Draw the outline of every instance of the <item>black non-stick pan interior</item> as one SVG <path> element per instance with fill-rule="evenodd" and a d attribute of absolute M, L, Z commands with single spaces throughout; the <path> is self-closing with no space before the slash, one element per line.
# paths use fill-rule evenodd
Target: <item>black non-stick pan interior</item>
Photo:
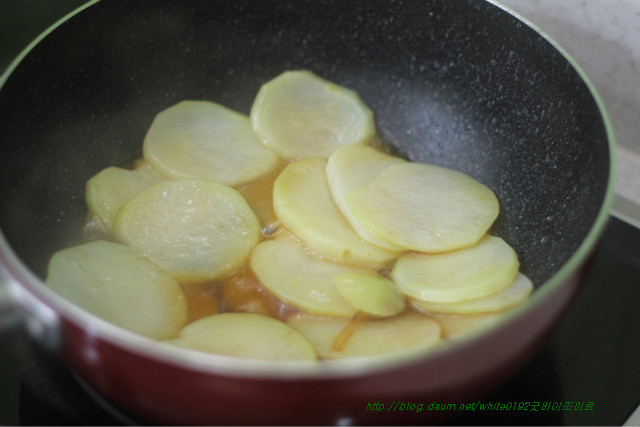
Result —
<path fill-rule="evenodd" d="M 55 250 L 79 242 L 85 214 L 84 187 L 86 180 L 106 166 L 127 164 L 140 155 L 145 133 L 156 113 L 183 99 L 209 99 L 248 114 L 260 85 L 287 69 L 307 69 L 358 92 L 375 113 L 380 136 L 409 159 L 442 165 L 466 172 L 495 190 L 501 204 L 501 213 L 491 232 L 501 236 L 516 248 L 524 271 L 538 286 L 554 274 L 582 242 L 599 213 L 607 188 L 610 163 L 606 129 L 595 99 L 573 66 L 545 38 L 498 7 L 480 0 L 456 1 L 417 0 L 413 1 L 331 0 L 260 1 L 256 0 L 210 1 L 104 0 L 78 13 L 38 43 L 11 73 L 0 91 L 0 227 L 17 254 L 39 275 L 45 275 L 48 259 Z"/>

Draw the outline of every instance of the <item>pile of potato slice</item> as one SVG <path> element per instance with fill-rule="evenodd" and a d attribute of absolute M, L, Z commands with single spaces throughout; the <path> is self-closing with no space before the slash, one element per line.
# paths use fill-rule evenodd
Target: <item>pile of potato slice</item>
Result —
<path fill-rule="evenodd" d="M 525 300 L 533 289 L 531 281 L 519 272 L 518 256 L 504 240 L 487 234 L 500 209 L 492 190 L 463 173 L 433 165 L 406 161 L 374 147 L 379 146 L 373 114 L 355 92 L 325 80 L 308 71 L 287 71 L 261 86 L 249 117 L 209 101 L 183 101 L 157 114 L 143 142 L 143 158 L 131 169 L 108 167 L 87 181 L 88 224 L 99 229 L 98 238 L 55 253 L 51 260 L 46 283 L 69 300 L 109 322 L 142 335 L 195 350 L 237 357 L 279 360 L 309 360 L 367 356 L 434 347 L 443 338 L 454 337 L 495 322 L 501 314 Z M 238 306 L 231 295 L 255 295 Z M 278 303 L 278 310 L 265 311 L 265 298 Z M 206 288 L 211 294 L 197 296 Z"/>

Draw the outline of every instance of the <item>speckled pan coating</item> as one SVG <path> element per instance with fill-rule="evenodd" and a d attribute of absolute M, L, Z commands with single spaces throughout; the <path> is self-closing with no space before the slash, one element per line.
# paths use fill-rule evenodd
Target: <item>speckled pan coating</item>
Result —
<path fill-rule="evenodd" d="M 83 193 L 85 180 L 105 166 L 123 164 L 139 156 L 142 138 L 156 113 L 183 99 L 209 99 L 247 113 L 261 84 L 287 69 L 308 69 L 357 91 L 375 113 L 380 135 L 408 158 L 456 168 L 483 182 L 496 192 L 503 210 L 493 230 L 515 246 L 522 259 L 523 269 L 539 286 L 557 270 L 581 242 L 598 213 L 607 184 L 609 155 L 604 126 L 597 107 L 578 74 L 554 48 L 527 26 L 483 2 L 408 1 L 298 1 L 292 2 L 231 1 L 227 2 L 111 1 L 87 9 L 38 44 L 8 79 L 0 97 L 2 151 L 11 155 L 10 164 L 2 168 L 2 204 L 1 225 L 17 252 L 41 274 L 49 254 L 76 236 L 84 209 Z"/>

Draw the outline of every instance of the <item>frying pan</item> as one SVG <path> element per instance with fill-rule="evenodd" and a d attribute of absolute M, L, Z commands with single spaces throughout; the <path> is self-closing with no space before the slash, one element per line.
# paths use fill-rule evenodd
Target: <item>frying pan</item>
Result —
<path fill-rule="evenodd" d="M 68 364 L 77 376 L 111 402 L 144 422 L 180 424 L 392 424 L 436 422 L 443 415 L 434 411 L 395 412 L 366 410 L 368 403 L 416 402 L 459 403 L 479 398 L 509 377 L 531 357 L 572 301 L 608 217 L 612 196 L 612 131 L 597 95 L 578 67 L 547 38 L 495 4 L 479 0 L 364 0 L 228 1 L 110 0 L 90 4 L 59 24 L 24 53 L 3 78 L 0 93 L 1 211 L 0 276 L 11 301 L 20 306 L 30 332 Z M 518 252 L 522 270 L 537 286 L 529 301 L 511 312 L 495 328 L 429 354 L 413 353 L 367 361 L 344 361 L 316 366 L 236 360 L 170 348 L 107 324 L 56 295 L 42 284 L 50 256 L 57 250 L 79 243 L 85 216 L 84 187 L 86 180 L 108 165 L 126 165 L 141 155 L 142 140 L 156 113 L 184 99 L 208 99 L 247 114 L 260 85 L 288 69 L 307 69 L 357 92 L 375 113 L 380 136 L 410 160 L 439 164 L 462 171 L 494 189 L 502 209 L 491 232 L 509 242 Z"/>

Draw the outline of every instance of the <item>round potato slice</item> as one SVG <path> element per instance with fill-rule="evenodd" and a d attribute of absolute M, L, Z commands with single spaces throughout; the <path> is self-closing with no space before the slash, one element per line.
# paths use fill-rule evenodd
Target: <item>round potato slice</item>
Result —
<path fill-rule="evenodd" d="M 105 320 L 130 331 L 155 339 L 165 339 L 176 335 L 187 321 L 187 311 L 186 300 L 179 284 L 154 264 L 129 247 L 121 244 L 105 241 L 95 241 L 59 251 L 51 259 L 46 280 L 48 286 L 73 303 Z"/>
<path fill-rule="evenodd" d="M 273 191 L 273 207 L 277 216 L 285 227 L 313 251 L 323 257 L 342 263 L 364 266 L 381 266 L 398 257 L 400 253 L 383 249 L 366 242 L 358 235 L 335 205 L 328 186 L 325 169 L 327 161 L 321 158 L 307 158 L 290 163 L 275 181 Z"/>
<path fill-rule="evenodd" d="M 306 339 L 310 341 L 315 348 L 319 356 L 324 359 L 334 359 L 340 357 L 340 353 L 333 349 L 333 345 L 335 340 L 351 320 L 347 318 L 314 316 L 304 312 L 299 312 L 288 317 L 286 321 L 289 326 L 303 335 Z"/>
<path fill-rule="evenodd" d="M 341 274 L 343 275 L 334 276 L 333 280 L 338 290 L 345 298 L 349 302 L 361 311 L 377 316 L 385 317 L 397 314 L 403 310 L 405 306 L 405 297 L 397 290 L 395 285 L 391 280 L 381 277 L 364 276 L 356 274 Z"/>
<path fill-rule="evenodd" d="M 251 120 L 255 133 L 265 145 L 283 158 L 294 159 L 309 157 L 328 157 L 339 147 L 351 144 L 366 143 L 374 137 L 376 132 L 373 114 L 356 93 L 325 80 L 308 71 L 287 71 L 262 86 L 254 102 L 251 112 Z"/>
<path fill-rule="evenodd" d="M 240 193 L 232 188 L 217 182 L 201 180 L 170 180 L 153 185 L 135 197 L 119 210 L 113 224 L 114 235 L 120 240 L 136 248 L 175 278 L 185 282 L 213 279 L 228 275 L 243 265 L 259 239 L 260 233 L 259 221 Z"/>
<path fill-rule="evenodd" d="M 369 146 L 360 144 L 353 144 L 339 148 L 329 157 L 326 169 L 327 179 L 332 196 L 337 206 L 358 235 L 370 243 L 389 250 L 399 251 L 404 249 L 385 240 L 363 225 L 352 213 L 346 204 L 345 196 L 350 190 L 368 185 L 385 169 L 391 165 L 405 162 L 404 159 L 386 154 Z"/>
<path fill-rule="evenodd" d="M 108 229 L 110 229 L 114 218 L 119 208 L 136 195 L 153 184 L 160 182 L 166 179 L 154 171 L 148 163 L 144 163 L 135 169 L 131 170 L 114 167 L 110 167 L 103 170 L 91 178 L 86 185 L 86 199 L 89 211 L 93 215 Z"/>
<path fill-rule="evenodd" d="M 433 165 L 407 162 L 387 167 L 370 185 L 351 190 L 345 195 L 346 205 L 356 219 L 383 239 L 406 249 L 430 253 L 451 251 L 473 245 L 486 233 L 499 213 L 499 206 L 496 196 L 489 188 L 468 176 L 457 171 Z"/>
<path fill-rule="evenodd" d="M 427 313 L 427 316 L 437 322 L 441 328 L 442 337 L 448 339 L 461 339 L 471 334 L 485 330 L 495 326 L 503 318 L 504 312 L 493 312 L 489 313 L 466 314 L 462 315 L 458 314 L 449 314 Z"/>
<path fill-rule="evenodd" d="M 501 238 L 493 236 L 486 236 L 475 246 L 448 253 L 431 255 L 414 253 L 405 254 L 398 259 L 391 272 L 391 277 L 397 285 L 400 291 L 408 296 L 419 300 L 442 303 L 452 303 L 486 296 L 505 288 L 512 283 L 518 273 L 519 263 L 515 251 Z"/>
<path fill-rule="evenodd" d="M 286 361 L 312 361 L 317 359 L 316 351 L 312 344 L 298 332 L 283 322 L 260 314 L 252 313 L 224 313 L 206 317 L 187 325 L 181 332 L 178 338 L 164 341 L 174 345 L 204 352 L 241 358 Z"/>
<path fill-rule="evenodd" d="M 183 101 L 159 113 L 149 129 L 143 143 L 144 158 L 158 171 L 169 178 L 205 178 L 233 186 L 250 182 L 274 170 L 280 161 L 275 154 L 265 148 L 255 136 L 248 117 L 215 103 L 204 101 Z"/>
<path fill-rule="evenodd" d="M 483 313 L 502 311 L 515 306 L 524 301 L 529 296 L 533 289 L 533 284 L 525 275 L 518 273 L 514 281 L 508 286 L 496 292 L 483 297 L 448 303 L 442 303 L 412 299 L 411 304 L 422 310 L 437 313 L 447 313 L 460 314 Z"/>
<path fill-rule="evenodd" d="M 251 257 L 250 266 L 256 276 L 266 288 L 284 302 L 314 314 L 341 317 L 349 317 L 355 314 L 357 309 L 344 298 L 333 283 L 333 277 L 347 273 L 376 276 L 375 271 L 368 269 L 355 267 L 324 260 L 308 250 L 300 242 L 287 232 L 283 232 L 274 239 L 262 242 L 256 246 Z"/>
<path fill-rule="evenodd" d="M 297 330 L 315 346 L 320 356 L 328 359 L 371 356 L 400 352 L 410 350 L 429 349 L 440 341 L 440 325 L 435 321 L 423 315 L 415 313 L 408 313 L 382 319 L 366 320 L 358 324 L 344 343 L 340 351 L 334 348 L 335 340 L 349 323 L 348 319 L 329 318 L 314 316 L 304 313 L 299 313 L 288 318 L 287 322 L 293 329 Z"/>

